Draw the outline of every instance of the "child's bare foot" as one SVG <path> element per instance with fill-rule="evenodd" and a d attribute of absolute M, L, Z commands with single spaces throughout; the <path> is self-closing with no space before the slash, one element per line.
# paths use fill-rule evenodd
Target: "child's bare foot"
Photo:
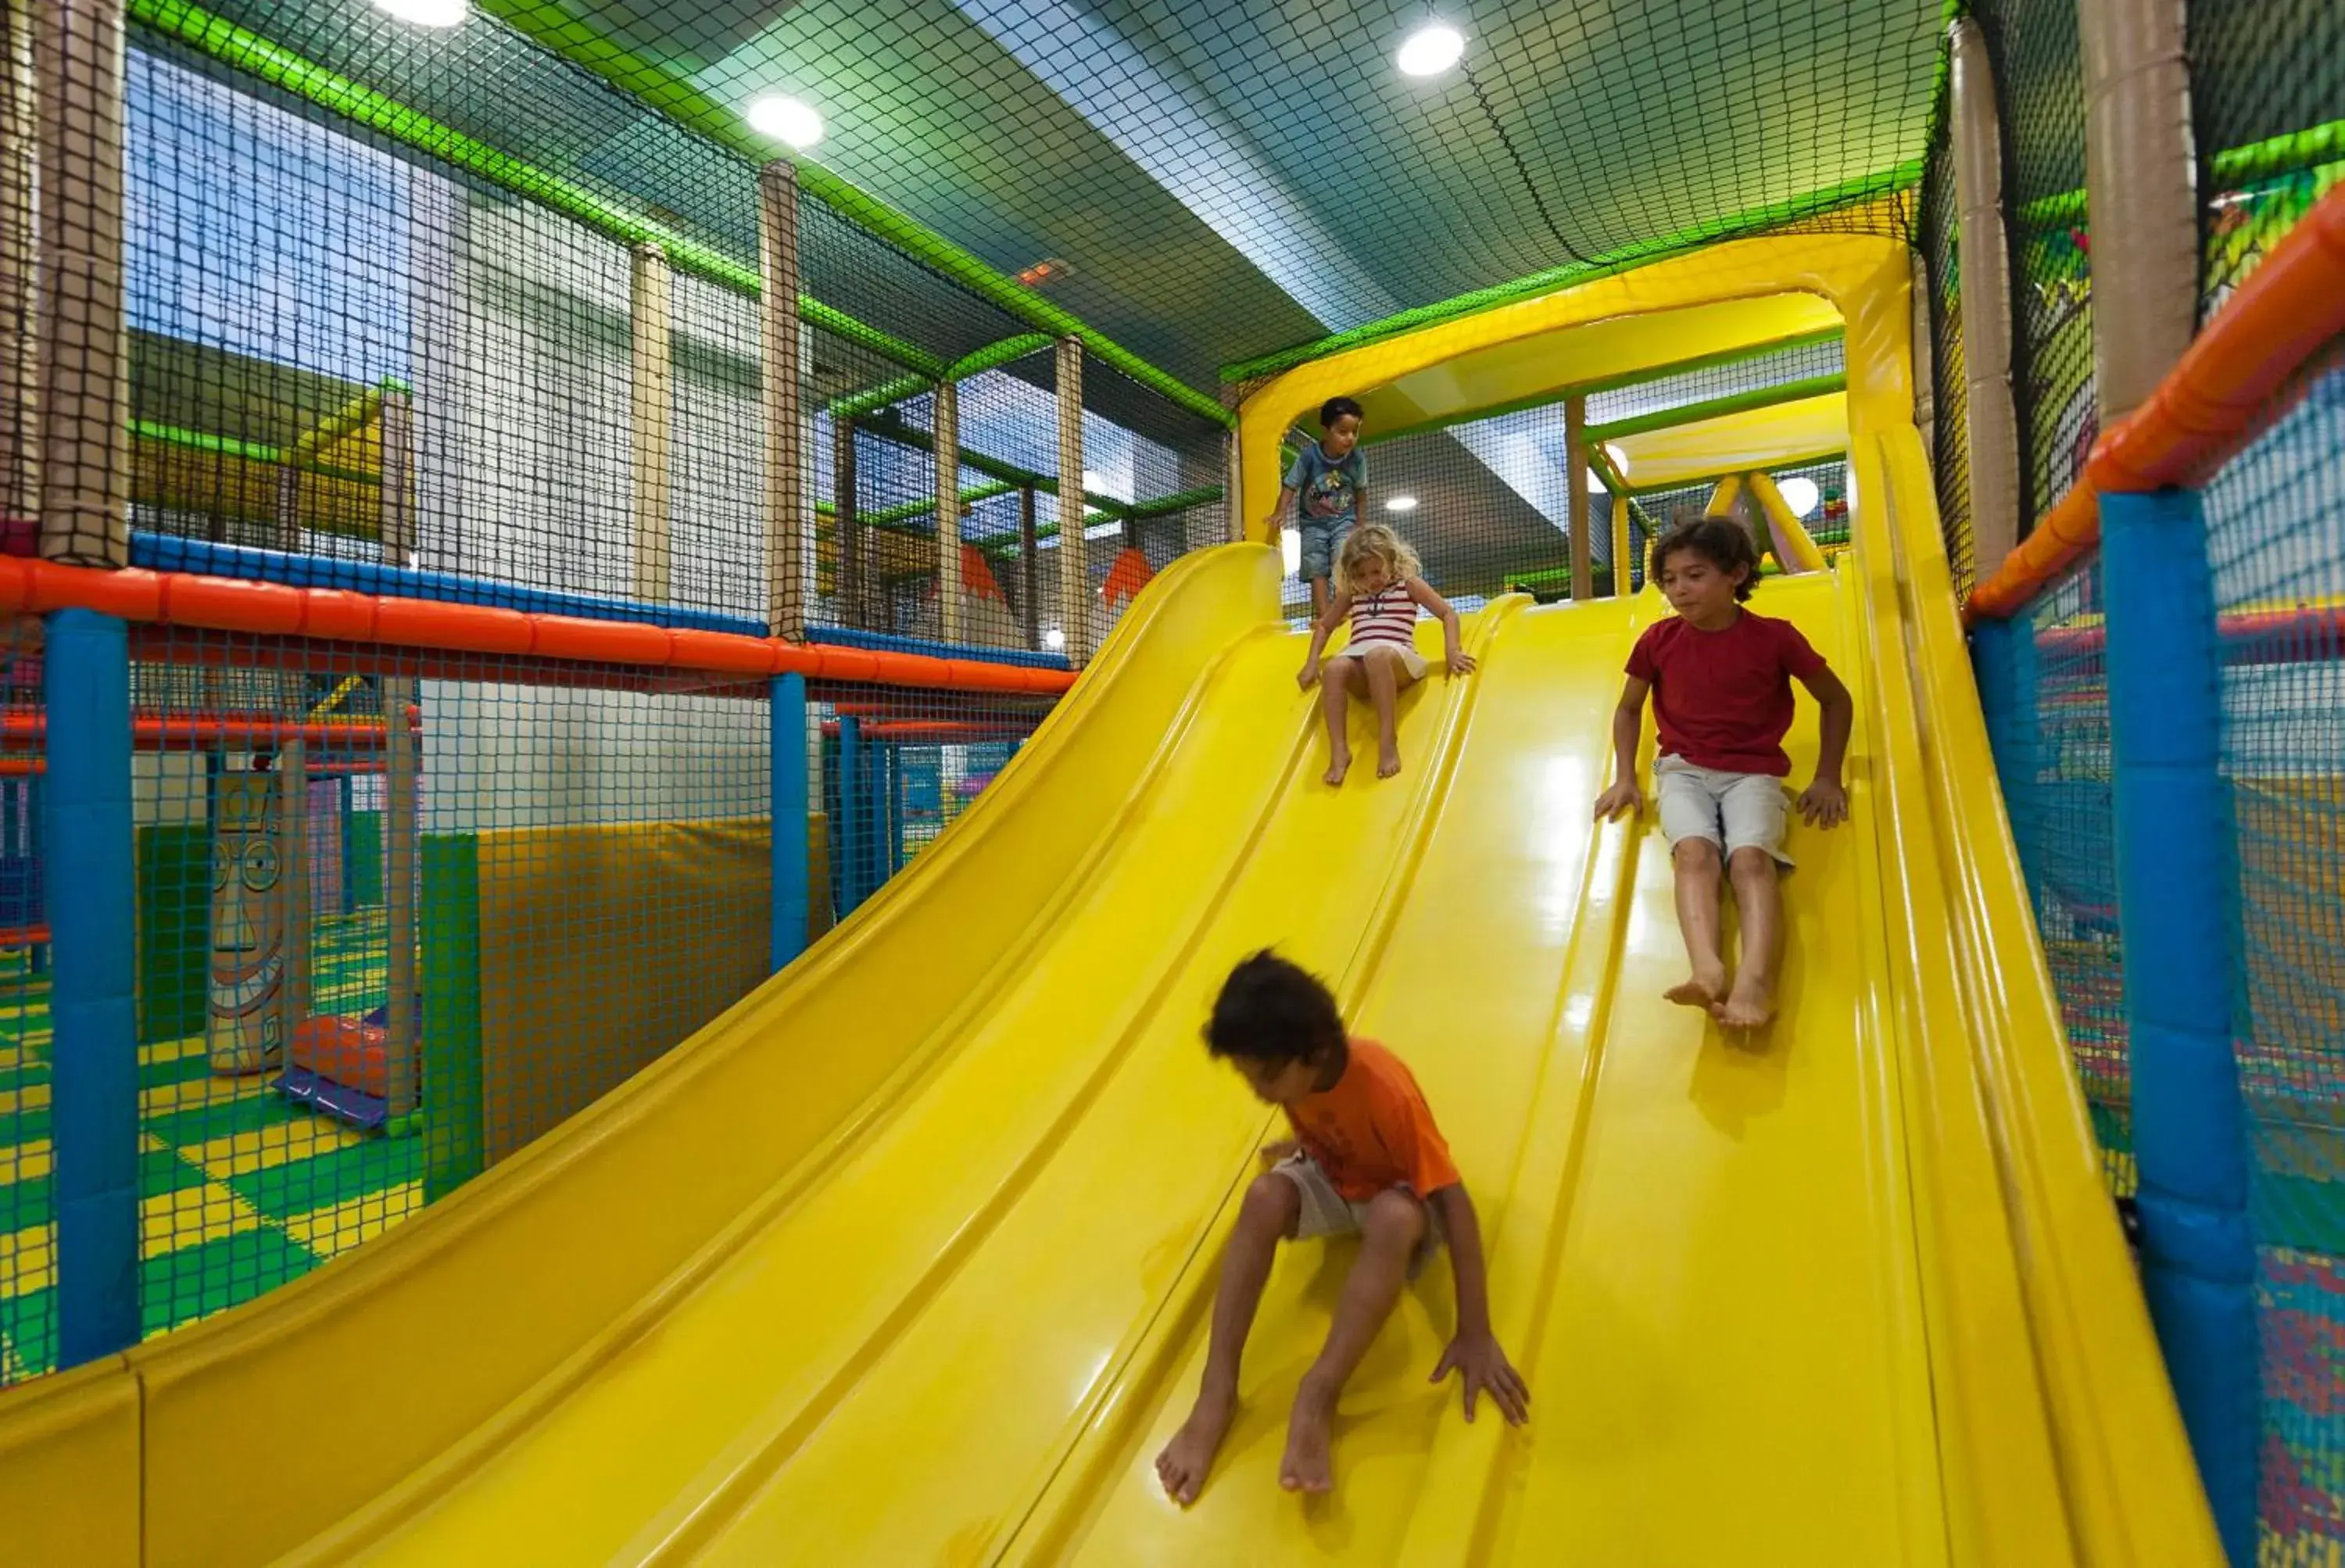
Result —
<path fill-rule="evenodd" d="M 1324 776 L 1324 782 L 1330 786 L 1340 786 L 1345 780 L 1352 760 L 1348 747 L 1331 751 L 1329 767 Z"/>
<path fill-rule="evenodd" d="M 1202 1391 L 1186 1421 L 1156 1459 L 1156 1471 L 1169 1496 L 1184 1507 L 1196 1500 L 1234 1412 L 1234 1392 L 1208 1389 Z"/>
<path fill-rule="evenodd" d="M 1290 1418 L 1287 1445 L 1281 1463 L 1280 1484 L 1285 1491 L 1322 1494 L 1332 1490 L 1330 1448 L 1335 1404 L 1334 1395 L 1318 1393 L 1308 1377 L 1298 1391 Z"/>
<path fill-rule="evenodd" d="M 1728 978 L 1722 966 L 1697 969 L 1689 979 L 1667 989 L 1664 993 L 1665 999 L 1675 1003 L 1715 1012 L 1728 993 Z"/>
<path fill-rule="evenodd" d="M 1738 978 L 1731 992 L 1723 1002 L 1711 1009 L 1713 1016 L 1721 1027 L 1745 1031 L 1761 1028 L 1771 1023 L 1775 1013 L 1775 1003 L 1771 989 L 1764 983 L 1747 977 Z"/>
<path fill-rule="evenodd" d="M 1402 763 L 1396 746 L 1380 747 L 1378 764 L 1378 778 L 1393 778 L 1401 770 Z"/>

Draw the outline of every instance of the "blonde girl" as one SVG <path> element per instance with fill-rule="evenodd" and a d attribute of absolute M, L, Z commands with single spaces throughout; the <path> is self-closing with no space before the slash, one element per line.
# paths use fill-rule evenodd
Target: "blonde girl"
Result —
<path fill-rule="evenodd" d="M 1359 692 L 1373 705 L 1378 727 L 1378 778 L 1389 778 L 1401 769 L 1395 718 L 1398 693 L 1424 676 L 1428 664 L 1414 645 L 1419 607 L 1442 622 L 1447 672 L 1464 676 L 1476 667 L 1462 648 L 1459 618 L 1454 608 L 1421 579 L 1421 565 L 1413 551 L 1387 525 L 1369 524 L 1355 528 L 1345 538 L 1335 565 L 1335 595 L 1314 626 L 1306 660 L 1297 678 L 1304 690 L 1324 681 L 1323 708 L 1331 758 L 1325 779 L 1330 786 L 1342 784 L 1352 761 L 1347 732 L 1349 696 Z M 1323 667 L 1322 655 L 1329 637 L 1348 616 L 1351 630 L 1345 647 Z"/>

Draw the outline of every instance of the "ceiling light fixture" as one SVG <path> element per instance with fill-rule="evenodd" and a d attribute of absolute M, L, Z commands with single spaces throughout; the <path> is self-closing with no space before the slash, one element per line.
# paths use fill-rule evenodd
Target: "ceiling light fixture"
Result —
<path fill-rule="evenodd" d="M 1465 37 L 1452 26 L 1438 22 L 1426 25 L 1402 42 L 1395 61 L 1403 75 L 1420 77 L 1438 75 L 1459 62 L 1465 47 Z"/>
<path fill-rule="evenodd" d="M 817 110 L 798 99 L 782 95 L 766 95 L 751 101 L 745 115 L 751 127 L 759 134 L 779 141 L 796 150 L 806 151 L 823 139 L 825 126 Z"/>
<path fill-rule="evenodd" d="M 424 28 L 443 29 L 462 25 L 471 10 L 467 0 L 374 0 L 377 8 L 397 20 Z"/>
<path fill-rule="evenodd" d="M 1782 481 L 1779 488 L 1786 505 L 1794 517 L 1804 518 L 1815 509 L 1822 498 L 1815 482 L 1802 476 L 1795 476 Z"/>
<path fill-rule="evenodd" d="M 1385 506 L 1387 511 L 1398 513 L 1407 513 L 1415 510 L 1419 504 L 1418 497 L 1409 494 L 1396 494 L 1386 498 Z"/>
<path fill-rule="evenodd" d="M 1063 629 L 1054 626 L 1047 629 L 1043 632 L 1041 639 L 1046 648 L 1055 652 L 1063 649 L 1066 640 Z"/>

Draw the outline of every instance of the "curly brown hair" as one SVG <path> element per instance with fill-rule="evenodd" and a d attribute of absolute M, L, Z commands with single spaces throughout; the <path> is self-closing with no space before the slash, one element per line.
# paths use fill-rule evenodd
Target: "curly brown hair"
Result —
<path fill-rule="evenodd" d="M 1699 514 L 1689 509 L 1677 513 L 1670 527 L 1653 541 L 1649 556 L 1648 581 L 1659 583 L 1668 557 L 1680 552 L 1692 551 L 1723 572 L 1731 574 L 1740 565 L 1745 572 L 1734 593 L 1738 602 L 1751 598 L 1760 575 L 1760 558 L 1750 531 L 1733 517 Z"/>

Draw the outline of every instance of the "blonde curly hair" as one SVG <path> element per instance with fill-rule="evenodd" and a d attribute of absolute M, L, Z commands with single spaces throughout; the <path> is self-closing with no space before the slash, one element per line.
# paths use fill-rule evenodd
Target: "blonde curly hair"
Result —
<path fill-rule="evenodd" d="M 1372 559 L 1384 564 L 1390 585 L 1396 585 L 1423 575 L 1420 558 L 1393 529 L 1384 524 L 1367 524 L 1355 528 L 1345 536 L 1335 563 L 1334 578 L 1336 591 L 1348 595 L 1354 592 L 1357 570 Z"/>

